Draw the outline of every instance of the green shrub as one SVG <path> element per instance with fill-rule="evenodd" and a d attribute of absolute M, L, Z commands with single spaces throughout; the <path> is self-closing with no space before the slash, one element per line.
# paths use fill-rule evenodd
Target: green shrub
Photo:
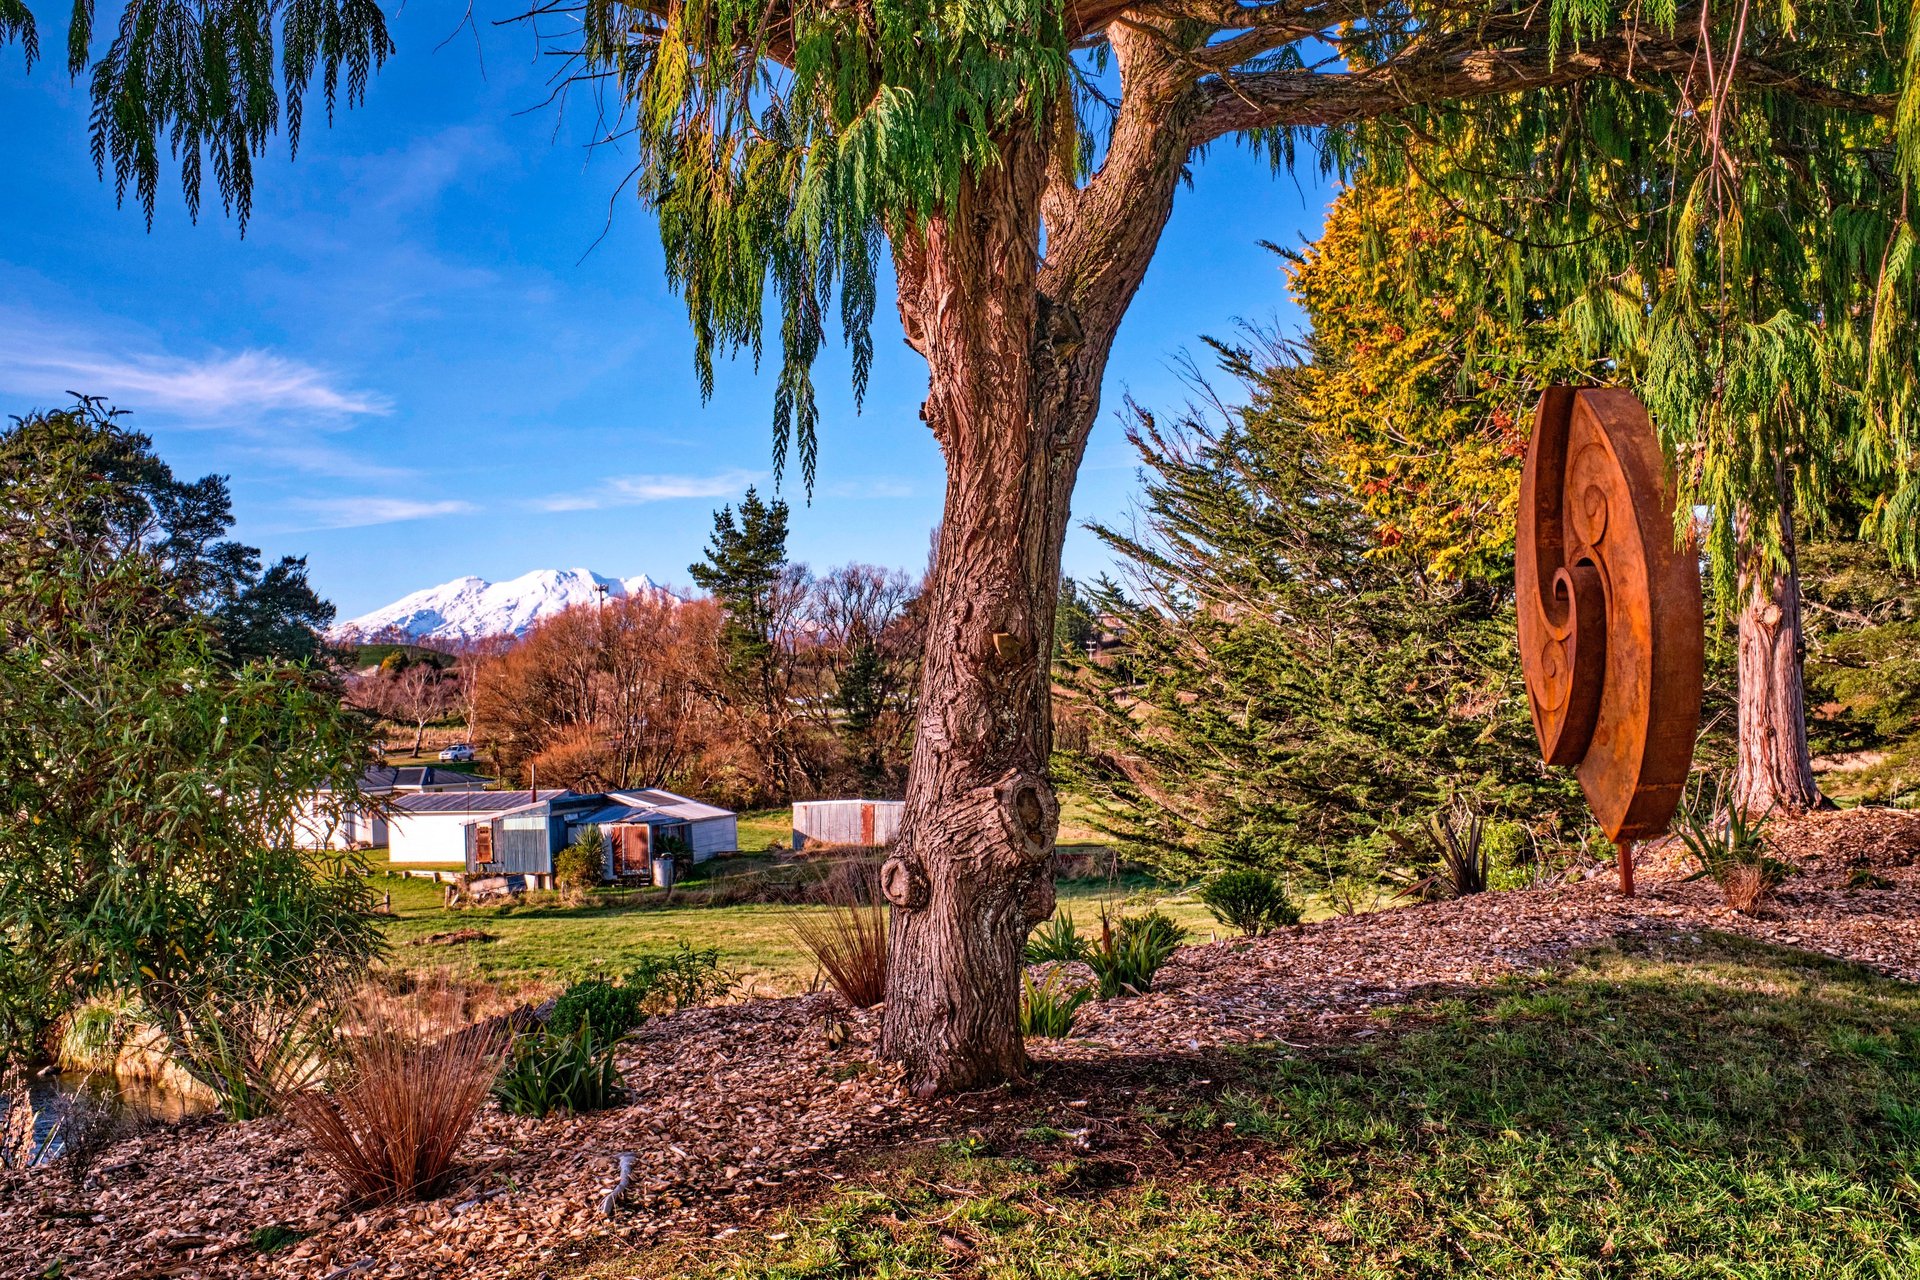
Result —
<path fill-rule="evenodd" d="M 556 1001 L 548 1021 L 548 1028 L 558 1035 L 570 1035 L 583 1025 L 589 1025 L 604 1038 L 616 1038 L 625 1034 L 645 1019 L 641 1006 L 646 992 L 630 985 L 617 985 L 603 979 L 589 979 L 570 985 Z"/>
<path fill-rule="evenodd" d="M 560 1109 L 572 1114 L 611 1107 L 622 1099 L 625 1089 L 614 1059 L 619 1037 L 600 1034 L 585 1020 L 569 1033 L 547 1028 L 518 1036 L 493 1087 L 494 1095 L 508 1112 L 540 1118 Z"/>
<path fill-rule="evenodd" d="M 1199 893 L 1200 899 L 1217 921 L 1250 936 L 1266 933 L 1278 928 L 1298 924 L 1301 914 L 1300 909 L 1290 901 L 1278 878 L 1267 872 L 1254 869 L 1240 869 L 1227 872 L 1215 879 Z"/>
<path fill-rule="evenodd" d="M 1090 952 L 1087 961 L 1096 974 L 1100 997 L 1105 999 L 1142 994 L 1149 990 L 1154 976 L 1184 940 L 1186 931 L 1162 913 L 1155 911 L 1139 916 L 1125 917 L 1115 927 L 1103 920 L 1101 940 Z"/>
<path fill-rule="evenodd" d="M 630 969 L 624 980 L 626 986 L 639 992 L 642 1013 L 660 1014 L 722 998 L 733 989 L 738 979 L 733 973 L 720 967 L 718 950 L 714 948 L 693 949 L 681 940 L 673 950 L 645 957 Z"/>
<path fill-rule="evenodd" d="M 1697 790 L 1677 817 L 1680 837 L 1700 868 L 1690 879 L 1709 877 L 1721 888 L 1727 905 L 1743 914 L 1756 914 L 1778 885 L 1795 872 L 1790 865 L 1767 856 L 1764 851 L 1764 829 L 1770 814 L 1755 818 L 1729 800 L 1724 782 L 1718 786 L 1712 804 L 1705 804 L 1703 791 Z"/>
<path fill-rule="evenodd" d="M 582 829 L 574 842 L 560 850 L 555 856 L 554 866 L 556 881 L 561 888 L 585 889 L 597 886 L 602 881 L 605 864 L 604 838 L 598 825 L 587 825 Z"/>
<path fill-rule="evenodd" d="M 1079 932 L 1070 914 L 1062 914 L 1052 918 L 1035 929 L 1025 945 L 1024 958 L 1026 964 L 1085 962 L 1093 949 L 1088 939 Z"/>
<path fill-rule="evenodd" d="M 1140 936 L 1147 938 L 1157 950 L 1162 950 L 1167 957 L 1187 940 L 1187 931 L 1170 917 L 1156 909 L 1143 914 L 1124 917 L 1118 923 L 1115 932 L 1123 942 Z"/>
<path fill-rule="evenodd" d="M 1030 975 L 1023 975 L 1023 990 L 1020 1011 L 1020 1028 L 1023 1035 L 1050 1038 L 1064 1038 L 1072 1033 L 1079 1008 L 1094 996 L 1093 988 L 1084 985 L 1068 987 L 1063 972 L 1056 968 L 1037 984 Z"/>
<path fill-rule="evenodd" d="M 691 949 L 683 940 L 674 950 L 644 957 L 618 980 L 596 977 L 573 983 L 556 1001 L 547 1025 L 561 1034 L 569 1034 L 586 1022 L 605 1037 L 617 1038 L 637 1026 L 647 1018 L 719 998 L 731 990 L 736 980 L 733 974 L 720 968 L 718 949 Z"/>

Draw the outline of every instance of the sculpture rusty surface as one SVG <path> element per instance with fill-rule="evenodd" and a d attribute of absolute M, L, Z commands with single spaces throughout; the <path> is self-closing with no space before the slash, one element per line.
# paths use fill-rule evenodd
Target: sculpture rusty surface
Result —
<path fill-rule="evenodd" d="M 1673 497 L 1651 421 L 1639 399 L 1626 390 L 1557 387 L 1546 390 L 1539 401 L 1521 489 L 1516 548 L 1516 589 L 1520 651 L 1534 724 L 1547 764 L 1574 767 L 1589 807 L 1618 850 L 1622 892 L 1633 894 L 1632 842 L 1664 833 L 1681 799 L 1697 737 L 1703 681 L 1703 605 L 1696 553 L 1691 546 L 1676 546 Z"/>

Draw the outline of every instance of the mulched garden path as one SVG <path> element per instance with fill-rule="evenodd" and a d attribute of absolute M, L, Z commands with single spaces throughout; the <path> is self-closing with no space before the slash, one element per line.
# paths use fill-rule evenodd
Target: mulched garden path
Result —
<path fill-rule="evenodd" d="M 1372 1011 L 1553 964 L 1575 950 L 1629 933 L 1715 929 L 1856 960 L 1889 975 L 1920 982 L 1920 815 L 1858 809 L 1771 825 L 1772 845 L 1801 869 L 1758 920 L 1727 912 L 1712 884 L 1686 881 L 1671 849 L 1643 855 L 1640 898 L 1620 900 L 1604 867 L 1573 883 L 1396 909 L 1301 927 L 1273 937 L 1185 947 L 1143 997 L 1086 1006 L 1075 1039 L 1035 1044 L 1036 1084 L 928 1104 L 906 1097 L 892 1068 L 874 1063 L 877 1015 L 837 1015 L 824 997 L 765 1000 L 681 1012 L 645 1025 L 621 1059 L 636 1098 L 621 1110 L 534 1122 L 486 1109 L 467 1144 L 461 1185 L 434 1204 L 357 1213 L 340 1208 L 340 1190 L 306 1160 L 295 1132 L 278 1120 L 226 1125 L 208 1118 L 126 1139 L 99 1161 L 91 1185 L 76 1189 L 56 1167 L 0 1175 L 0 1277 L 304 1276 L 346 1280 L 436 1276 L 497 1277 L 568 1273 L 582 1261 L 671 1239 L 751 1229 L 779 1206 L 804 1200 L 893 1150 L 942 1140 L 1040 1108 L 1109 1128 L 1127 1124 L 1124 1099 L 1099 1096 L 1180 1081 L 1198 1085 L 1219 1050 L 1246 1041 L 1329 1042 L 1376 1033 Z M 632 1187 L 612 1221 L 598 1214 L 623 1152 L 638 1158 Z M 299 1242 L 262 1257 L 249 1242 L 256 1229 L 277 1225 L 307 1234 Z"/>

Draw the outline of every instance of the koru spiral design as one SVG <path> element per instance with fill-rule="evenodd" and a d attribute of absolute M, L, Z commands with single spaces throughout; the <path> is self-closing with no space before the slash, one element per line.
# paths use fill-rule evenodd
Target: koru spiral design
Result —
<path fill-rule="evenodd" d="M 1555 387 L 1542 394 L 1521 487 L 1516 554 L 1518 632 L 1526 685 L 1543 756 L 1549 765 L 1573 766 L 1593 813 L 1610 838 L 1622 844 L 1623 885 L 1631 892 L 1631 869 L 1624 844 L 1664 833 L 1681 797 L 1694 750 L 1701 705 L 1703 662 L 1702 600 L 1696 551 L 1676 545 L 1673 500 L 1650 419 L 1639 399 L 1626 390 Z"/>

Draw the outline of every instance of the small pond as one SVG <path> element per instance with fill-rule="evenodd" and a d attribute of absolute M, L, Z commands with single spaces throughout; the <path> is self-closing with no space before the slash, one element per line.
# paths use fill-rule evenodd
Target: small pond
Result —
<path fill-rule="evenodd" d="M 35 1111 L 35 1145 L 43 1143 L 57 1123 L 67 1100 L 83 1093 L 105 1101 L 117 1097 L 122 1127 L 131 1130 L 157 1124 L 170 1124 L 212 1110 L 212 1104 L 203 1098 L 163 1087 L 154 1081 L 134 1078 L 118 1079 L 109 1075 L 76 1072 L 52 1074 L 35 1078 L 29 1085 L 29 1097 Z M 59 1154 L 60 1145 L 57 1135 L 44 1157 L 49 1159 Z M 8 1099 L 0 1095 L 0 1119 L 4 1119 L 11 1105 Z"/>

